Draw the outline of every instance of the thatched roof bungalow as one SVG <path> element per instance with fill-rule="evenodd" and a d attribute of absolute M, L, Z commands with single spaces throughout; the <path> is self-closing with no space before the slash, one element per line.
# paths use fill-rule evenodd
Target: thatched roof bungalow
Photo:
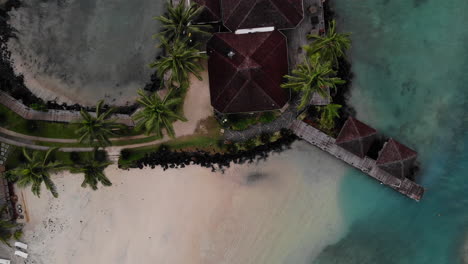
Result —
<path fill-rule="evenodd" d="M 375 129 L 352 117 L 349 117 L 346 121 L 339 134 L 336 140 L 336 144 L 346 150 L 362 158 L 366 155 L 369 149 L 376 138 L 377 132 Z"/>
<path fill-rule="evenodd" d="M 380 152 L 376 163 L 380 169 L 384 170 L 393 175 L 397 177 L 402 179 L 406 177 L 410 176 L 413 167 L 417 157 L 417 152 L 398 142 L 396 140 L 390 139 L 384 146 Z"/>

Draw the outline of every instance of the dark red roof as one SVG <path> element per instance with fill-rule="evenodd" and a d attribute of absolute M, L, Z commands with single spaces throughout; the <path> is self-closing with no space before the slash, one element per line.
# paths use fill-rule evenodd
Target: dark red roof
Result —
<path fill-rule="evenodd" d="M 363 157 L 365 156 L 373 142 L 377 133 L 375 129 L 371 127 L 352 117 L 349 117 L 342 128 L 339 135 L 336 140 L 336 144 L 358 156 Z"/>
<path fill-rule="evenodd" d="M 211 22 L 220 21 L 221 19 L 221 15 L 220 0 L 192 0 L 199 5 L 204 7 L 203 11 L 202 11 L 197 20 L 197 21 L 202 22 Z"/>
<path fill-rule="evenodd" d="M 287 45 L 285 36 L 277 31 L 249 34 L 217 33 L 208 41 L 207 50 L 209 57 L 208 64 L 211 100 L 212 106 L 218 111 L 224 113 L 251 112 L 278 109 L 284 106 L 289 99 L 289 93 L 280 87 L 284 75 L 288 73 Z"/>
<path fill-rule="evenodd" d="M 402 178 L 407 177 L 411 170 L 415 160 L 417 156 L 417 152 L 398 142 L 392 139 L 390 139 L 384 146 L 380 152 L 376 163 L 380 168 L 385 170 L 395 176 Z"/>
<path fill-rule="evenodd" d="M 232 31 L 239 29 L 273 26 L 278 29 L 294 28 L 301 22 L 304 16 L 303 5 L 303 0 L 221 0 L 221 6 L 224 25 Z"/>

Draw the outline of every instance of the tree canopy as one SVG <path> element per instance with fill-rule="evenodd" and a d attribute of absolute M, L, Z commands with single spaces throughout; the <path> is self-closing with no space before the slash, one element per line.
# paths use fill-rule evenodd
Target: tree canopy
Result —
<path fill-rule="evenodd" d="M 141 96 L 137 101 L 144 107 L 134 115 L 134 119 L 136 122 L 136 130 L 144 130 L 147 135 L 153 133 L 162 138 L 163 134 L 162 133 L 163 128 L 165 129 L 170 137 L 176 137 L 172 123 L 177 120 L 186 121 L 186 118 L 176 113 L 175 108 L 182 102 L 182 98 L 170 98 L 170 93 L 162 100 L 156 92 L 150 95 L 146 95 L 144 91 L 140 90 L 137 93 Z"/>
<path fill-rule="evenodd" d="M 289 81 L 280 86 L 284 88 L 288 88 L 301 93 L 301 98 L 299 106 L 298 104 L 298 109 L 303 109 L 308 105 L 314 92 L 316 92 L 324 97 L 329 97 L 329 95 L 326 88 L 330 88 L 336 89 L 336 85 L 345 83 L 346 82 L 337 77 L 332 77 L 336 75 L 336 73 L 332 68 L 331 62 L 329 61 L 322 62 L 319 54 L 314 54 L 311 56 L 306 56 L 304 62 L 298 65 L 298 67 L 292 71 L 292 75 L 286 75 L 285 78 Z"/>

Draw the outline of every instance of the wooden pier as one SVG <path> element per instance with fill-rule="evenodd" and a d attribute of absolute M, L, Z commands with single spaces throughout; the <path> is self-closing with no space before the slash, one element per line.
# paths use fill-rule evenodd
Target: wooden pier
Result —
<path fill-rule="evenodd" d="M 9 95 L 6 92 L 0 91 L 0 103 L 23 118 L 29 120 L 35 120 L 57 122 L 71 123 L 81 120 L 81 116 L 79 111 L 63 110 L 49 110 L 45 112 L 34 110 L 26 106 L 22 103 Z M 134 126 L 134 123 L 130 115 L 116 114 L 112 116 L 116 118 L 116 122 L 129 126 Z M 95 112 L 89 113 L 95 116 Z"/>
<path fill-rule="evenodd" d="M 294 120 L 290 128 L 298 137 L 323 150 L 354 167 L 360 170 L 383 184 L 388 186 L 412 199 L 419 201 L 422 197 L 424 192 L 424 188 L 409 179 L 400 179 L 384 171 L 377 166 L 375 160 L 368 157 L 361 158 L 351 153 L 335 144 L 335 139 L 327 135 L 314 127 L 309 125 L 302 121 Z"/>

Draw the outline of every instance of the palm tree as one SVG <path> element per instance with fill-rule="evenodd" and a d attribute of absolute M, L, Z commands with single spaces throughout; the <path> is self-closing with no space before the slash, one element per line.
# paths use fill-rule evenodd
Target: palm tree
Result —
<path fill-rule="evenodd" d="M 320 122 L 319 120 L 321 129 L 329 130 L 333 129 L 335 126 L 335 118 L 339 118 L 340 117 L 339 112 L 339 110 L 342 106 L 338 104 L 328 104 L 328 105 L 320 107 L 321 115 Z"/>
<path fill-rule="evenodd" d="M 157 92 L 149 96 L 145 94 L 141 89 L 137 93 L 142 97 L 137 100 L 145 108 L 135 114 L 133 118 L 137 121 L 136 128 L 138 130 L 144 130 L 147 135 L 153 133 L 162 138 L 162 130 L 164 127 L 170 137 L 175 137 L 175 133 L 172 124 L 172 122 L 176 120 L 187 121 L 186 118 L 175 113 L 174 108 L 182 102 L 182 98 L 175 98 L 169 99 L 169 93 L 162 101 Z"/>
<path fill-rule="evenodd" d="M 202 12 L 203 8 L 198 6 L 195 3 L 186 8 L 185 1 L 181 1 L 178 5 L 174 6 L 172 3 L 168 3 L 167 14 L 161 16 L 155 17 L 155 19 L 161 21 L 163 25 L 163 31 L 156 36 L 164 36 L 171 41 L 178 39 L 185 39 L 189 38 L 192 34 L 211 34 L 206 31 L 209 27 L 208 25 L 202 25 L 194 24 L 193 21 Z"/>
<path fill-rule="evenodd" d="M 327 93 L 327 88 L 331 88 L 336 89 L 336 85 L 345 83 L 346 82 L 337 77 L 329 77 L 335 75 L 336 73 L 332 68 L 330 61 L 325 62 L 321 62 L 320 55 L 315 54 L 310 57 L 306 57 L 304 62 L 292 71 L 292 75 L 287 75 L 284 77 L 288 79 L 288 83 L 282 84 L 281 88 L 289 88 L 302 93 L 301 100 L 298 109 L 302 109 L 308 105 L 315 91 L 323 97 L 327 97 L 331 96 Z"/>
<path fill-rule="evenodd" d="M 338 63 L 338 59 L 344 56 L 346 51 L 351 45 L 350 34 L 338 33 L 336 31 L 336 22 L 334 19 L 330 24 L 329 28 L 325 36 L 313 35 L 308 35 L 308 38 L 314 40 L 311 44 L 304 47 L 308 55 L 319 53 L 323 59 L 328 60 L 332 62 L 335 67 Z"/>
<path fill-rule="evenodd" d="M 50 148 L 45 154 L 41 153 L 43 152 L 35 151 L 31 155 L 23 147 L 23 154 L 27 161 L 14 169 L 9 171 L 9 175 L 10 179 L 15 178 L 19 187 L 26 187 L 31 185 L 31 189 L 34 194 L 40 197 L 41 186 L 43 182 L 47 189 L 51 192 L 54 197 L 58 197 L 56 186 L 50 178 L 49 172 L 63 168 L 63 163 L 56 161 L 49 161 L 50 156 L 52 152 L 56 151 L 56 148 Z"/>
<path fill-rule="evenodd" d="M 102 108 L 104 102 L 102 100 L 97 103 L 96 109 L 96 116 L 92 115 L 83 109 L 82 108 L 80 112 L 82 119 L 79 123 L 80 127 L 76 132 L 80 136 L 79 141 L 81 143 L 87 144 L 95 146 L 99 146 L 103 147 L 111 145 L 109 138 L 110 136 L 114 136 L 116 135 L 115 131 L 124 127 L 120 124 L 116 124 L 116 119 L 109 119 L 114 109 L 112 108 L 104 112 Z"/>
<path fill-rule="evenodd" d="M 196 76 L 200 81 L 202 78 L 200 72 L 204 70 L 203 66 L 200 64 L 200 60 L 207 58 L 206 54 L 201 54 L 196 48 L 187 46 L 187 43 L 177 39 L 174 42 L 170 43 L 165 38 L 161 38 L 161 45 L 165 50 L 167 55 L 159 60 L 149 65 L 157 69 L 158 77 L 163 81 L 166 74 L 171 74 L 167 83 L 170 86 L 183 87 L 187 87 L 189 83 L 189 74 L 191 73 Z"/>
<path fill-rule="evenodd" d="M 2 218 L 0 218 L 0 241 L 5 244 L 9 246 L 11 245 L 7 242 L 13 237 L 17 238 L 15 237 L 22 231 L 18 230 L 14 231 L 13 228 L 17 227 L 18 225 L 10 220 L 6 220 Z M 4 212 L 7 208 L 5 204 L 0 210 L 0 214 Z"/>
<path fill-rule="evenodd" d="M 74 167 L 70 168 L 70 172 L 75 173 L 84 173 L 84 179 L 81 186 L 85 189 L 88 185 L 94 190 L 98 190 L 97 186 L 99 181 L 104 186 L 111 186 L 112 184 L 110 180 L 106 176 L 104 173 L 104 169 L 108 166 L 112 164 L 112 162 L 105 161 L 101 161 L 96 158 L 96 149 L 92 157 L 89 157 L 83 161 L 79 163 Z"/>

